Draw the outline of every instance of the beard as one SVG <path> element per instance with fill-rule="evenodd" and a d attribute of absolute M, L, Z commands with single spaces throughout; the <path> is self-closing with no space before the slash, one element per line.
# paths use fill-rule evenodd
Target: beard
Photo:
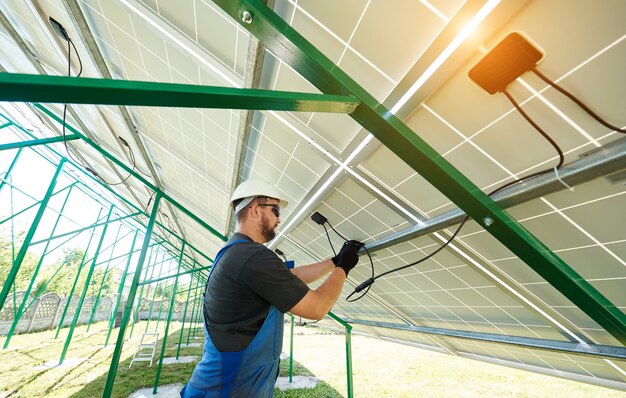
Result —
<path fill-rule="evenodd" d="M 260 228 L 260 232 L 263 237 L 265 240 L 265 242 L 268 242 L 275 238 L 276 234 L 276 224 L 272 227 L 270 227 L 269 221 L 267 217 L 264 215 L 262 215 Z"/>

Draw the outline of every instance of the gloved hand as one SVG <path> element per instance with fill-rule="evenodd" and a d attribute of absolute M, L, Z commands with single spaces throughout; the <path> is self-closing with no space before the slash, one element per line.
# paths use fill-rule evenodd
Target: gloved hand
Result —
<path fill-rule="evenodd" d="M 354 268 L 357 265 L 359 257 L 358 252 L 360 248 L 365 245 L 363 243 L 355 240 L 345 241 L 340 251 L 337 255 L 332 258 L 332 262 L 338 267 L 342 268 L 345 272 L 347 277 L 350 270 Z"/>

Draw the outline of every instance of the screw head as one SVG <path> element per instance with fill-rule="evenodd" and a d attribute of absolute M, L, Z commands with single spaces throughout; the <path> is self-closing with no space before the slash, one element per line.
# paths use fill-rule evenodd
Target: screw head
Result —
<path fill-rule="evenodd" d="M 253 20 L 252 14 L 248 11 L 246 10 L 242 12 L 241 16 L 241 20 L 245 23 L 247 24 L 251 24 Z"/>
<path fill-rule="evenodd" d="M 483 219 L 483 224 L 486 226 L 484 227 L 488 227 L 494 223 L 494 219 L 488 216 Z"/>

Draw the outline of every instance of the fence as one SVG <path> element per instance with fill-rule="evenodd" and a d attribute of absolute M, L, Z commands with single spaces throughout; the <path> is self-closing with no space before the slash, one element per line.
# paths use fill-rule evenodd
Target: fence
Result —
<path fill-rule="evenodd" d="M 52 291 L 34 300 L 30 296 L 28 302 L 29 306 L 27 311 L 20 317 L 15 333 L 26 333 L 54 328 L 58 326 L 69 297 L 61 297 Z M 168 315 L 170 299 L 152 301 L 142 298 L 138 313 L 135 314 L 134 319 L 138 320 L 157 319 L 166 320 Z M 18 308 L 24 296 L 24 292 L 17 292 L 14 299 L 12 295 L 7 298 L 4 306 L 0 312 L 0 335 L 6 335 L 11 327 L 14 320 L 15 303 Z M 93 322 L 108 320 L 112 316 L 113 306 L 117 296 L 104 296 L 99 299 Z M 89 323 L 97 296 L 89 296 L 84 301 L 77 323 L 82 324 Z M 79 297 L 73 295 L 63 322 L 63 326 L 69 326 L 73 320 L 78 304 Z M 184 313 L 186 303 L 175 301 L 174 310 L 171 319 L 181 321 Z M 186 322 L 191 320 L 191 305 L 186 315 Z"/>

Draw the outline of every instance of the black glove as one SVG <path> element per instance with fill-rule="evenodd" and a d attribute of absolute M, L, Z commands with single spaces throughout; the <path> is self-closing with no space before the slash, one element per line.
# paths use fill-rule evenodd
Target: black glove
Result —
<path fill-rule="evenodd" d="M 347 277 L 350 270 L 356 266 L 358 262 L 359 257 L 358 252 L 360 248 L 365 245 L 363 243 L 355 240 L 345 241 L 340 251 L 337 255 L 332 258 L 332 262 L 338 267 L 342 268 L 345 272 Z"/>

